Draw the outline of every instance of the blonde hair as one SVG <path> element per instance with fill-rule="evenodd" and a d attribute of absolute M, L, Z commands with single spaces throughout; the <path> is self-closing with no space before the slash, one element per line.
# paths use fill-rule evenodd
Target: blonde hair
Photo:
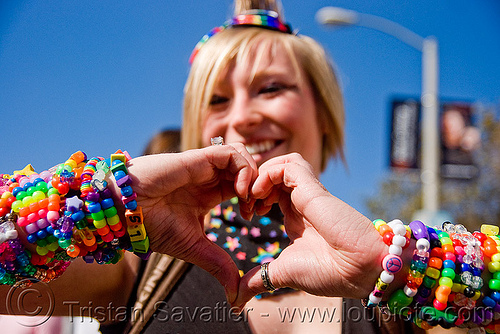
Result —
<path fill-rule="evenodd" d="M 301 71 L 308 77 L 300 79 L 309 81 L 314 93 L 318 111 L 318 119 L 324 133 L 323 137 L 322 160 L 321 170 L 323 171 L 329 159 L 339 155 L 343 161 L 344 129 L 344 112 L 342 95 L 332 66 L 323 48 L 314 40 L 306 36 L 298 36 L 256 27 L 237 27 L 224 30 L 215 35 L 202 47 L 194 60 L 185 88 L 183 125 L 182 134 L 182 150 L 202 147 L 202 140 L 201 136 L 204 119 L 203 111 L 207 110 L 215 85 L 228 68 L 235 63 L 244 62 L 252 57 L 255 61 L 253 67 L 257 68 L 259 61 L 264 52 L 275 53 L 279 47 L 286 52 L 296 71 L 296 75 L 300 75 Z"/>
<path fill-rule="evenodd" d="M 279 14 L 281 20 L 284 22 L 286 21 L 284 17 L 282 6 L 280 1 L 268 0 L 236 0 L 234 4 L 234 15 L 238 15 L 247 11 L 251 9 L 263 9 L 273 11 Z"/>

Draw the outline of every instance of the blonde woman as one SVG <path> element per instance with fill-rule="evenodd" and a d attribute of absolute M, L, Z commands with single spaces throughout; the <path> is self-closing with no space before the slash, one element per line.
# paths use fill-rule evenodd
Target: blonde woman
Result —
<path fill-rule="evenodd" d="M 286 26 L 279 3 L 272 1 L 235 1 L 235 15 L 227 26 L 219 27 L 210 32 L 196 47 L 191 57 L 192 64 L 185 90 L 182 146 L 184 150 L 208 146 L 212 137 L 222 136 L 227 143 L 243 143 L 259 167 L 272 158 L 283 157 L 288 161 L 304 160 L 313 176 L 318 178 L 331 158 L 343 158 L 344 128 L 344 113 L 342 96 L 332 65 L 321 46 L 309 37 L 295 34 L 290 26 Z M 349 316 L 363 314 L 364 310 L 359 303 L 344 302 L 339 298 L 319 297 L 290 289 L 282 289 L 250 301 L 239 317 L 232 318 L 229 306 L 224 299 L 224 290 L 211 277 L 195 267 L 190 267 L 164 301 L 158 305 L 157 318 L 150 323 L 145 332 L 153 333 L 163 327 L 180 332 L 203 332 L 304 333 L 377 331 L 380 324 L 372 325 L 373 317 L 363 316 L 353 321 L 342 316 L 342 309 L 351 309 Z M 214 209 L 207 224 L 207 236 L 230 254 L 242 274 L 277 257 L 290 241 L 283 228 L 283 215 L 278 207 L 271 204 L 277 199 L 270 195 L 267 203 L 239 200 L 242 213 L 255 204 L 262 213 L 270 211 L 267 216 L 246 220 L 239 215 L 237 202 L 226 202 Z M 376 280 L 376 266 L 372 256 L 363 257 L 359 254 L 380 254 L 383 245 L 374 233 L 351 254 L 369 275 L 364 277 L 356 270 L 342 278 L 337 291 L 333 294 L 358 298 L 369 293 L 367 286 Z M 225 315 L 225 321 L 204 321 L 195 315 L 191 321 L 174 321 L 165 319 L 177 306 L 179 311 L 194 310 L 218 310 Z M 360 229 L 370 226 L 368 220 L 352 209 L 354 231 L 358 220 Z M 296 312 L 295 316 L 287 317 L 288 312 Z M 301 157 L 286 155 L 297 152 Z M 245 213 L 244 218 L 250 218 L 250 213 Z M 311 291 L 324 295 L 321 291 Z"/>
<path fill-rule="evenodd" d="M 327 192 L 317 179 L 331 158 L 343 158 L 343 142 L 344 114 L 341 94 L 332 66 L 321 46 L 308 37 L 294 34 L 275 1 L 236 1 L 235 16 L 229 23 L 214 30 L 197 45 L 192 57 L 192 65 L 185 92 L 182 144 L 183 153 L 153 155 L 132 159 L 128 167 L 138 202 L 144 213 L 144 222 L 153 251 L 173 256 L 153 256 L 144 269 L 133 255 L 113 266 L 86 265 L 76 261 L 63 276 L 50 285 L 55 297 L 54 314 L 65 315 L 100 308 L 101 333 L 131 332 L 136 333 L 343 333 L 411 332 L 416 330 L 410 323 L 386 322 L 363 309 L 358 298 L 367 297 L 380 272 L 380 261 L 387 249 L 368 219 Z M 213 145 L 212 139 L 221 136 L 228 145 Z M 110 180 L 115 197 L 119 198 L 118 187 Z M 403 279 L 397 279 L 394 288 L 402 287 Z M 346 301 L 332 296 L 355 298 Z M 2 287 L 2 293 L 8 295 L 8 289 Z M 130 319 L 134 327 L 126 327 Z"/>

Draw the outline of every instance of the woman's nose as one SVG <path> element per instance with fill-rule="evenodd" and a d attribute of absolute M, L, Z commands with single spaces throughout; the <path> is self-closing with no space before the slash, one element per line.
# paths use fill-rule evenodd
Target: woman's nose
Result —
<path fill-rule="evenodd" d="M 241 133 L 251 131 L 262 122 L 263 117 L 258 108 L 257 104 L 251 99 L 247 97 L 243 97 L 239 98 L 234 98 L 229 115 L 229 125 Z"/>

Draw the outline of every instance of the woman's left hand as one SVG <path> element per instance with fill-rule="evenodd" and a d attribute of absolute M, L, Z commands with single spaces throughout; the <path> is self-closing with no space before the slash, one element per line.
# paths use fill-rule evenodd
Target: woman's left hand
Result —
<path fill-rule="evenodd" d="M 258 200 L 239 208 L 245 217 L 250 216 L 254 208 L 259 215 L 268 211 L 274 202 L 278 202 L 284 215 L 284 223 L 286 231 L 291 240 L 291 244 L 281 252 L 278 258 L 269 264 L 268 271 L 271 282 L 276 288 L 289 287 L 305 291 L 315 295 L 326 296 L 339 296 L 355 298 L 367 297 L 382 269 L 380 263 L 388 248 L 383 242 L 370 220 L 351 207 L 328 192 L 315 176 L 310 165 L 297 153 L 275 158 L 264 163 L 259 169 L 259 174 L 252 188 L 253 197 Z M 260 267 L 255 267 L 241 279 L 237 301 L 233 305 L 241 307 L 256 294 L 265 292 Z"/>

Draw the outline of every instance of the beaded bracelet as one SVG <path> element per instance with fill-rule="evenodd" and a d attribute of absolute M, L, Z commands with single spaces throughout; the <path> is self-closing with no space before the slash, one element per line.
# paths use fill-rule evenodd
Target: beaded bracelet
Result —
<path fill-rule="evenodd" d="M 429 238 L 430 244 L 430 249 L 429 258 L 425 274 L 423 278 L 422 283 L 418 290 L 415 300 L 416 304 L 424 305 L 427 301 L 431 294 L 432 290 L 435 286 L 439 277 L 442 266 L 442 252 L 441 245 L 439 241 L 438 237 L 434 229 L 427 227 L 427 234 Z"/>
<path fill-rule="evenodd" d="M 437 299 L 446 297 L 442 295 L 441 289 L 448 290 L 449 279 L 454 276 L 451 291 L 447 297 L 445 311 L 428 306 L 424 306 L 420 312 L 415 322 L 420 327 L 427 330 L 438 324 L 445 328 L 450 328 L 453 326 L 468 326 L 488 323 L 493 318 L 493 312 L 486 310 L 482 310 L 481 317 L 477 315 L 481 307 L 476 307 L 476 301 L 481 295 L 478 289 L 475 291 L 470 288 L 481 288 L 481 279 L 479 276 L 470 287 L 462 282 L 462 277 L 468 277 L 465 283 L 469 283 L 471 277 L 468 264 L 460 266 L 460 270 L 465 269 L 460 275 L 454 275 L 455 267 L 455 262 L 453 258 L 450 254 L 444 254 L 436 247 L 431 252 L 431 257 L 437 254 L 443 258 L 442 264 L 443 270 L 443 274 L 440 280 L 440 286 L 436 291 Z M 481 251 L 477 249 L 475 254 L 469 251 L 465 252 L 460 247 L 471 247 L 479 243 L 475 238 L 475 235 L 470 234 L 462 225 L 454 225 L 446 221 L 439 233 L 440 238 L 444 243 L 444 249 L 449 251 L 451 246 L 445 246 L 450 243 L 446 238 L 446 234 L 449 234 L 454 246 L 455 260 L 459 263 L 468 252 L 471 258 L 465 260 L 468 262 L 474 262 L 474 266 L 481 266 L 482 262 L 480 259 L 482 255 Z M 466 323 L 463 322 L 465 318 L 470 320 Z"/>
<path fill-rule="evenodd" d="M 448 224 L 442 227 L 446 228 L 450 233 L 451 238 L 455 247 L 456 261 L 456 265 L 460 273 L 456 278 L 452 290 L 455 295 L 452 302 L 456 307 L 472 311 L 476 308 L 476 303 L 481 296 L 481 289 L 483 285 L 483 281 L 481 275 L 484 268 L 484 264 L 482 260 L 483 255 L 480 249 L 480 242 L 471 234 L 467 230 L 463 225 L 459 225 L 451 226 Z M 474 317 L 473 322 L 477 324 L 483 322 L 482 317 Z M 483 316 L 489 317 L 493 314 L 484 314 Z"/>
<path fill-rule="evenodd" d="M 437 310 L 442 311 L 447 307 L 448 297 L 450 295 L 453 284 L 453 280 L 455 277 L 455 271 L 449 268 L 447 268 L 442 270 L 441 277 L 438 282 L 438 286 L 435 292 L 435 298 L 433 302 L 433 305 Z M 443 252 L 443 260 L 449 260 L 455 262 L 456 258 L 453 245 L 448 233 L 444 231 L 438 232 L 439 239 L 441 243 Z"/>
<path fill-rule="evenodd" d="M 39 255 L 44 256 L 58 248 L 57 241 L 52 235 L 52 230 L 49 223 L 58 218 L 59 198 L 55 191 L 50 192 L 53 196 L 49 198 L 49 186 L 47 182 L 50 182 L 51 174 L 46 171 L 39 174 L 33 173 L 30 177 L 18 175 L 13 178 L 9 188 L 12 195 L 15 199 L 11 206 L 12 211 L 17 215 L 17 223 L 28 234 L 27 239 L 28 243 L 36 244 L 36 250 Z M 4 193 L 8 195 L 8 191 Z"/>
<path fill-rule="evenodd" d="M 495 327 L 500 325 L 500 321 L 498 319 L 498 314 L 500 314 L 500 253 L 498 250 L 498 245 L 500 244 L 500 240 L 498 237 L 499 229 L 497 226 L 487 225 L 481 225 L 481 232 L 476 232 L 472 235 L 481 243 L 481 247 L 484 249 L 485 261 L 490 259 L 490 261 L 487 265 L 488 270 L 492 276 L 487 285 L 490 292 L 485 294 L 481 302 L 494 313 L 496 319 L 485 326 L 485 331 L 488 333 L 495 333 Z"/>
<path fill-rule="evenodd" d="M 109 171 L 108 163 L 102 158 L 96 158 L 88 162 L 86 168 L 87 168 L 85 176 L 86 181 L 83 185 L 82 197 L 85 193 L 87 211 L 90 213 L 91 219 L 96 230 L 103 240 L 110 243 L 115 237 L 120 238 L 126 233 L 118 215 L 111 196 L 111 192 L 107 190 L 107 183 L 104 179 Z"/>
<path fill-rule="evenodd" d="M 430 242 L 430 251 L 428 265 L 420 287 L 419 288 L 418 293 L 414 300 L 415 307 L 423 306 L 421 310 L 413 316 L 413 322 L 419 327 L 427 331 L 437 325 L 437 320 L 432 321 L 431 317 L 427 317 L 429 310 L 435 314 L 439 312 L 432 307 L 425 307 L 427 301 L 431 295 L 433 290 L 437 283 L 443 263 L 443 254 L 438 236 L 435 229 L 427 227 L 428 234 Z"/>
<path fill-rule="evenodd" d="M 149 244 L 142 221 L 142 212 L 135 199 L 136 195 L 131 188 L 129 175 L 119 175 L 117 182 L 121 189 L 123 202 L 127 210 L 127 218 L 132 241 L 126 237 L 127 231 L 121 222 L 113 201 L 111 191 L 107 188 L 104 178 L 109 169 L 108 164 L 102 157 L 88 159 L 84 152 L 78 151 L 70 156 L 65 162 L 39 174 L 35 173 L 31 165 L 11 175 L 0 174 L 0 284 L 30 284 L 31 280 L 48 282 L 60 276 L 75 258 L 82 257 L 86 262 L 115 263 L 123 258 L 123 250 L 132 249 L 143 258 L 147 258 L 150 253 Z M 27 242 L 33 244 L 37 251 L 31 253 L 25 249 L 18 237 L 15 224 L 27 233 Z M 118 150 L 118 158 L 124 163 L 131 157 Z M 115 171 L 127 172 L 126 167 L 116 166 Z M 138 240 L 137 230 L 143 232 Z"/>
<path fill-rule="evenodd" d="M 0 255 L 1 253 L 0 261 L 2 265 L 0 272 L 0 283 L 13 285 L 15 282 L 15 276 L 25 276 L 27 277 L 33 274 L 36 270 L 30 262 L 29 255 L 20 241 L 13 222 L 15 217 L 9 213 L 0 219 L 0 240 L 2 240 L 0 248 Z"/>
<path fill-rule="evenodd" d="M 105 179 L 109 171 L 108 162 L 101 157 L 94 157 L 88 161 L 82 174 L 82 183 L 81 188 L 82 198 L 85 199 L 85 210 L 90 229 L 95 232 L 95 237 L 91 239 L 87 237 L 87 244 L 96 244 L 95 248 L 91 254 L 83 256 L 84 260 L 89 263 L 93 262 L 94 258 L 99 263 L 114 263 L 122 257 L 123 243 L 119 243 L 119 239 L 126 234 L 126 230 L 123 228 L 112 198 L 111 192 L 107 187 L 107 183 Z"/>
<path fill-rule="evenodd" d="M 408 275 L 406 279 L 407 281 L 403 289 L 398 290 L 392 294 L 387 304 L 390 311 L 394 314 L 399 313 L 404 308 L 408 307 L 413 301 L 413 297 L 417 295 L 419 287 L 422 283 L 429 259 L 429 255 L 428 251 L 430 247 L 429 237 L 427 229 L 423 223 L 419 221 L 413 221 L 409 225 L 413 235 L 417 241 Z"/>
<path fill-rule="evenodd" d="M 127 222 L 127 229 L 134 253 L 143 259 L 147 260 L 151 254 L 151 250 L 149 248 L 149 240 L 143 222 L 142 207 L 138 206 L 136 199 L 138 197 L 131 187 L 132 181 L 127 170 L 126 163 L 130 158 L 127 153 L 120 150 L 111 155 L 111 171 L 114 177 L 122 195 L 122 201 L 126 209 L 125 215 Z"/>
<path fill-rule="evenodd" d="M 490 291 L 484 293 L 484 297 L 482 299 L 482 303 L 485 307 L 481 315 L 481 316 L 477 315 L 478 311 L 474 316 L 474 322 L 477 326 L 479 324 L 484 327 L 487 333 L 495 333 L 495 327 L 500 325 L 499 316 L 500 318 L 500 271 L 500 255 L 499 251 L 500 239 L 498 236 L 499 230 L 498 226 L 482 224 L 480 232 L 474 232 L 473 235 L 480 244 L 483 251 L 485 264 L 492 276 L 487 285 L 485 285 Z M 490 263 L 486 263 L 489 259 Z"/>
<path fill-rule="evenodd" d="M 387 289 L 389 285 L 394 279 L 394 274 L 400 271 L 403 266 L 403 262 L 400 256 L 402 254 L 403 248 L 407 247 L 409 243 L 409 238 L 406 239 L 407 231 L 403 223 L 399 220 L 394 220 L 386 224 L 382 219 L 378 219 L 373 222 L 374 226 L 380 234 L 386 244 L 390 244 L 389 249 L 389 254 L 385 256 L 382 262 L 383 270 L 378 279 L 373 291 L 369 295 L 368 300 L 364 300 L 363 303 L 367 307 L 373 307 L 377 306 L 381 303 L 383 294 Z"/>
<path fill-rule="evenodd" d="M 421 281 L 426 256 L 413 258 L 405 287 L 395 292 L 390 297 L 386 307 L 392 311 L 403 311 L 407 319 L 412 321 L 418 326 L 426 330 L 438 325 L 444 328 L 450 328 L 454 326 L 469 328 L 474 332 L 481 332 L 494 333 L 499 331 L 500 323 L 500 246 L 499 227 L 490 225 L 481 225 L 481 232 L 469 233 L 465 227 L 445 222 L 441 228 L 426 228 L 431 247 L 425 275 Z M 487 284 L 483 284 L 482 271 L 486 266 L 492 277 Z M 438 280 L 440 285 L 435 289 L 436 296 L 430 306 L 427 302 Z M 381 234 L 385 236 L 384 241 L 392 239 L 387 231 L 387 227 L 383 227 Z M 374 222 L 377 229 L 385 225 L 383 221 Z M 482 286 L 487 287 L 489 291 L 480 292 Z M 418 244 L 417 240 L 417 247 L 428 248 L 428 243 L 424 246 Z M 416 292 L 417 283 L 422 283 Z M 413 270 L 420 269 L 416 275 Z M 416 238 L 420 240 L 418 230 Z"/>

